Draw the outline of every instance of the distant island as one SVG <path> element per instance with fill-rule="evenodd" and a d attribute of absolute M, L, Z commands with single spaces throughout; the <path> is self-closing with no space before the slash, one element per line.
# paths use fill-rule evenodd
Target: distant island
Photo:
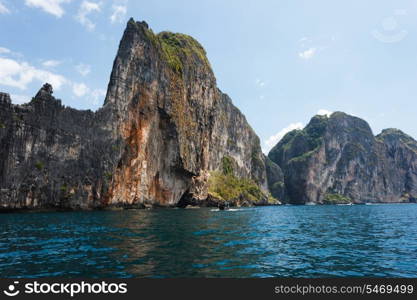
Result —
<path fill-rule="evenodd" d="M 266 156 L 262 153 L 259 139 L 243 115 L 228 96 L 220 91 L 204 49 L 194 38 L 183 34 L 167 32 L 155 34 L 146 23 L 130 19 L 121 40 L 112 71 L 104 104 L 97 112 L 76 110 L 65 106 L 53 96 L 53 87 L 46 83 L 30 102 L 22 105 L 12 104 L 9 94 L 0 92 L 0 211 L 32 209 L 82 209 L 216 206 L 226 204 L 233 206 L 274 205 L 283 203 L 294 204 L 344 204 L 417 202 L 417 142 L 409 136 L 397 129 L 387 129 L 375 137 L 366 121 L 337 111 L 330 116 L 314 116 L 304 129 L 290 132 Z"/>

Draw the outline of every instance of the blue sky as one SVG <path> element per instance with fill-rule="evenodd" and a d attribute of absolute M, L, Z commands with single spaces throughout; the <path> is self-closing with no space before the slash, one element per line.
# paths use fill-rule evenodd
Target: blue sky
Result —
<path fill-rule="evenodd" d="M 367 119 L 376 134 L 386 127 L 396 127 L 417 138 L 416 114 L 417 102 L 417 0 L 395 1 L 381 0 L 377 1 L 285 0 L 265 1 L 225 0 L 164 0 L 141 1 L 125 0 L 0 0 L 0 91 L 11 93 L 14 103 L 22 103 L 31 98 L 45 81 L 52 82 L 56 95 L 66 105 L 82 109 L 96 109 L 102 106 L 114 57 L 127 20 L 132 17 L 136 20 L 145 20 L 155 32 L 166 30 L 193 35 L 206 49 L 220 88 L 232 98 L 261 138 L 264 151 L 268 150 L 287 130 L 304 126 L 312 116 L 319 112 L 343 111 Z"/>

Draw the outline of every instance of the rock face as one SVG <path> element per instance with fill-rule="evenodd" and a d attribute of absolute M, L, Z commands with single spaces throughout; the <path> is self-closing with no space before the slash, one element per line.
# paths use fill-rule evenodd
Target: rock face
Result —
<path fill-rule="evenodd" d="M 315 116 L 303 130 L 295 130 L 287 134 L 270 152 L 268 157 L 283 169 L 285 180 L 285 194 L 284 201 L 295 204 L 316 203 L 356 203 L 379 202 L 415 202 L 417 195 L 417 142 L 407 135 L 397 129 L 387 129 L 375 137 L 367 123 L 363 120 L 337 111 L 329 117 L 323 116 Z"/>
<path fill-rule="evenodd" d="M 52 96 L 52 87 L 46 83 L 29 104 L 20 105 L 12 105 L 8 94 L 0 93 L 0 139 L 1 143 L 0 160 L 0 206 L 5 209 L 46 207 L 67 208 L 84 208 L 88 206 L 99 206 L 105 189 L 107 179 L 105 175 L 110 166 L 116 162 L 111 154 L 113 142 L 109 134 L 105 129 L 101 129 L 99 118 L 92 111 L 80 111 L 65 107 Z"/>
<path fill-rule="evenodd" d="M 46 83 L 29 104 L 12 105 L 8 94 L 0 94 L 0 205 L 3 209 L 34 208 L 97 208 L 109 206 L 140 207 L 149 205 L 160 206 L 185 206 L 189 204 L 214 205 L 220 201 L 230 200 L 235 205 L 268 204 L 272 200 L 269 194 L 265 163 L 266 159 L 261 151 L 259 139 L 248 124 L 244 116 L 232 103 L 231 99 L 216 87 L 216 81 L 204 50 L 198 42 L 189 36 L 167 32 L 154 34 L 145 22 L 135 22 L 132 18 L 127 25 L 113 67 L 104 106 L 96 112 L 75 110 L 64 106 L 52 96 L 52 87 Z M 230 180 L 236 188 L 232 191 L 223 191 L 219 186 L 220 179 Z M 270 162 L 276 173 L 280 172 L 279 167 Z M 232 195 L 233 199 L 224 199 L 228 195 Z"/>

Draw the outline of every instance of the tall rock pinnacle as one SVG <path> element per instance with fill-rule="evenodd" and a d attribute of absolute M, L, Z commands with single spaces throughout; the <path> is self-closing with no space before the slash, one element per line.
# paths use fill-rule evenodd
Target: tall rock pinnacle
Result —
<path fill-rule="evenodd" d="M 41 207 L 62 208 L 92 208 L 112 206 L 141 207 L 152 205 L 160 206 L 215 205 L 220 202 L 228 201 L 236 205 L 268 204 L 275 201 L 269 196 L 265 160 L 260 147 L 259 139 L 248 124 L 244 116 L 218 88 L 204 49 L 194 38 L 183 34 L 167 32 L 155 34 L 145 22 L 135 22 L 132 18 L 128 23 L 120 43 L 111 74 L 104 106 L 96 112 L 75 110 L 64 106 L 52 96 L 52 87 L 46 83 L 29 104 L 17 106 L 1 102 L 0 109 L 1 122 L 0 139 L 3 146 L 0 155 L 0 206 L 6 209 L 37 208 Z"/>

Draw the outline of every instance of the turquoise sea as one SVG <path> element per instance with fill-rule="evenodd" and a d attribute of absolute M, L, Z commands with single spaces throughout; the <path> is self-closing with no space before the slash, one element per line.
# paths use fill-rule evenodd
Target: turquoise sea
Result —
<path fill-rule="evenodd" d="M 417 204 L 382 204 L 376 205 L 333 206 L 286 206 L 245 208 L 222 211 L 208 208 L 194 209 L 166 209 L 75 212 L 17 213 L 0 214 L 0 277 L 87 277 L 91 278 L 114 277 L 151 277 L 155 278 L 198 277 L 390 277 L 417 277 Z"/>

